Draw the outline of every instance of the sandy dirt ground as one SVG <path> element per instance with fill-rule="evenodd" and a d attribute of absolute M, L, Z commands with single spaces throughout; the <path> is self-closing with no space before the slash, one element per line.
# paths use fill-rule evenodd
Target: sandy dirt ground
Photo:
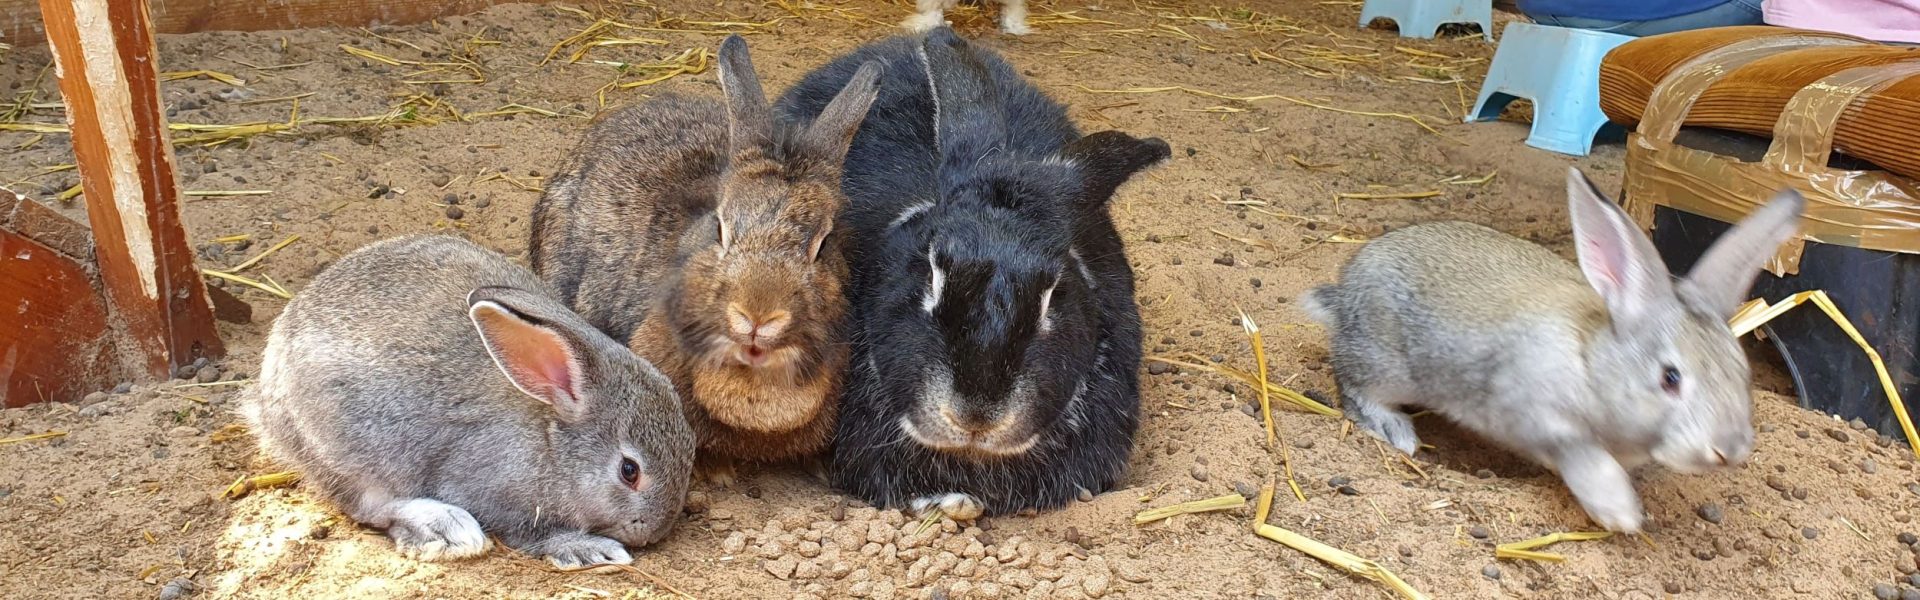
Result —
<path fill-rule="evenodd" d="M 295 485 L 228 500 L 221 493 L 239 477 L 277 471 L 236 427 L 231 400 L 255 369 L 265 331 L 285 301 L 259 290 L 227 285 L 255 309 L 252 323 L 221 325 L 232 353 L 179 381 L 128 385 L 85 400 L 0 412 L 0 440 L 59 431 L 58 437 L 0 445 L 0 595 L 10 598 L 469 598 L 476 597 L 919 598 L 1390 598 L 1386 589 L 1249 533 L 1250 507 L 1135 526 L 1138 510 L 1253 490 L 1276 470 L 1247 387 L 1211 371 L 1143 364 L 1144 424 L 1123 486 L 1058 512 L 969 523 L 927 522 L 849 502 L 800 469 L 761 469 L 731 490 L 699 486 L 673 537 L 637 557 L 635 572 L 559 573 L 506 551 L 463 563 L 419 563 L 397 556 L 380 532 L 355 525 Z M 1136 268 L 1149 355 L 1251 370 L 1253 359 L 1235 307 L 1262 323 L 1276 381 L 1325 399 L 1332 389 L 1323 336 L 1289 300 L 1332 276 L 1359 241 L 1407 224 L 1449 218 L 1484 223 L 1569 253 L 1562 178 L 1569 163 L 1618 190 L 1623 152 L 1616 143 L 1577 160 L 1524 147 L 1524 114 L 1490 124 L 1458 125 L 1492 52 L 1476 35 L 1421 41 L 1354 27 L 1359 2 L 1276 0 L 1153 4 L 1066 0 L 1035 5 L 1034 34 L 1016 38 L 995 31 L 992 11 L 963 7 L 951 16 L 963 33 L 1001 51 L 1091 130 L 1113 128 L 1167 139 L 1175 158 L 1122 190 L 1113 207 Z M 418 26 L 161 36 L 161 71 L 220 71 L 245 84 L 192 76 L 163 85 L 171 120 L 195 124 L 288 123 L 285 131 L 178 149 L 181 185 L 190 192 L 261 192 L 257 195 L 189 197 L 185 223 L 207 266 L 229 268 L 294 235 L 300 238 L 242 272 L 298 292 L 325 264 L 370 241 L 407 232 L 456 231 L 515 257 L 524 256 L 528 211 L 540 185 L 597 111 L 666 91 L 718 95 L 710 71 L 627 88 L 609 85 L 660 78 L 684 51 L 716 48 L 720 29 L 745 29 L 768 89 L 779 91 L 834 55 L 893 32 L 907 6 L 866 0 L 819 4 L 664 0 L 598 8 L 510 5 Z M 1798 408 L 1768 349 L 1757 344 L 1759 449 L 1745 469 L 1691 478 L 1650 468 L 1637 477 L 1654 529 L 1646 537 L 1559 544 L 1560 564 L 1495 560 L 1494 544 L 1593 527 L 1555 477 L 1431 418 L 1419 423 L 1433 449 L 1408 466 L 1338 419 L 1288 411 L 1279 418 L 1306 501 L 1281 497 L 1269 522 L 1379 562 L 1434 598 L 1899 597 L 1915 567 L 1916 465 L 1902 444 Z M 77 204 L 54 199 L 77 182 L 64 135 L 0 131 L 0 181 L 83 218 Z M 44 48 L 13 48 L 0 63 L 0 93 L 18 122 L 62 121 Z M 606 31 L 636 44 L 556 47 L 600 16 L 648 29 Z M 1177 86 L 1192 92 L 1106 93 Z M 1340 193 L 1423 197 L 1336 199 Z"/>

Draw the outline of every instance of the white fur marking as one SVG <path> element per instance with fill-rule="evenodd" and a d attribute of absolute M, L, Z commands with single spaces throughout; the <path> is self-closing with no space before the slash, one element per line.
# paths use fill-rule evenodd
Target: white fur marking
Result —
<path fill-rule="evenodd" d="M 944 288 L 944 273 L 937 264 L 934 254 L 931 250 L 928 254 L 928 260 L 931 271 L 930 283 L 926 293 L 923 297 L 922 302 L 923 310 L 928 314 L 932 314 L 938 305 Z"/>
<path fill-rule="evenodd" d="M 908 207 L 897 216 L 889 225 L 889 229 L 894 229 L 899 227 L 930 209 L 935 205 L 931 202 L 923 202 Z"/>
<path fill-rule="evenodd" d="M 1077 270 L 1090 288 L 1096 287 L 1095 280 L 1086 262 L 1082 257 L 1076 248 L 1070 248 L 1069 253 L 1070 258 L 1074 261 Z"/>
<path fill-rule="evenodd" d="M 919 57 L 921 65 L 929 87 L 930 95 L 934 110 L 933 119 L 935 139 L 935 147 L 939 148 L 941 141 L 939 132 L 940 128 L 942 109 L 940 105 L 939 94 L 934 78 L 929 57 L 923 44 L 916 48 L 916 53 Z M 944 22 L 936 11 L 933 15 L 936 21 Z M 928 27 L 929 31 L 934 27 Z"/>
<path fill-rule="evenodd" d="M 401 534 L 410 538 L 400 549 L 404 554 L 428 561 L 463 558 L 480 555 L 487 550 L 488 538 L 472 515 L 461 508 L 431 499 L 416 498 L 404 501 L 393 507 L 390 528 L 404 528 L 407 533 Z M 401 538 L 395 538 L 397 544 Z"/>
<path fill-rule="evenodd" d="M 1040 299 L 1040 305 L 1039 310 L 1040 314 L 1038 323 L 1039 331 L 1043 334 L 1051 331 L 1050 305 L 1052 296 L 1059 282 L 1059 278 L 1057 275 L 1055 282 L 1044 291 Z"/>
<path fill-rule="evenodd" d="M 911 439 L 923 446 L 930 447 L 937 446 L 926 439 L 913 424 L 909 417 L 902 416 L 898 423 L 899 428 Z"/>

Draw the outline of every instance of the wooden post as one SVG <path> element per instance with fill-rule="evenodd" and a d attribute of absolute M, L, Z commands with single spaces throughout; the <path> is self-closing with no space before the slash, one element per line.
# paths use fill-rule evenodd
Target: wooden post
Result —
<path fill-rule="evenodd" d="M 162 112 L 152 28 L 145 0 L 40 0 L 40 5 L 57 71 L 96 248 L 96 258 L 114 324 L 122 331 L 129 363 L 157 378 L 199 356 L 213 358 L 223 354 L 205 290 L 179 215 L 172 151 Z"/>

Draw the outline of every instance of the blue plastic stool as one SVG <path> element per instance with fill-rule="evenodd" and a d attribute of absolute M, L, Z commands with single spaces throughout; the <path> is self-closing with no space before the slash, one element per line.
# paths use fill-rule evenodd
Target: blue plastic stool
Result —
<path fill-rule="evenodd" d="M 1508 103 L 1521 97 L 1534 103 L 1534 118 L 1527 145 L 1578 157 L 1589 154 L 1594 138 L 1609 123 L 1599 107 L 1599 71 L 1604 56 L 1615 47 L 1637 38 L 1623 35 L 1518 22 L 1512 22 L 1505 29 L 1474 109 L 1467 117 L 1467 122 L 1495 120 Z"/>
<path fill-rule="evenodd" d="M 1492 14 L 1492 0 L 1365 0 L 1359 21 L 1359 27 L 1367 28 L 1372 21 L 1378 18 L 1387 18 L 1394 21 L 1402 37 L 1433 39 L 1441 25 L 1452 23 L 1473 23 L 1479 25 L 1487 41 L 1493 41 Z"/>

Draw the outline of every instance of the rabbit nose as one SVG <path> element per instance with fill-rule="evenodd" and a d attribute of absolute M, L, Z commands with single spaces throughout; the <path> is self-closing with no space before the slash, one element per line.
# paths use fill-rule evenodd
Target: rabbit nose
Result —
<path fill-rule="evenodd" d="M 1745 464 L 1751 455 L 1754 448 L 1753 436 L 1750 431 L 1743 433 L 1734 433 L 1724 434 L 1711 448 L 1719 465 L 1725 467 L 1736 467 Z"/>
<path fill-rule="evenodd" d="M 735 304 L 728 307 L 728 314 L 730 329 L 736 335 L 746 338 L 751 345 L 757 346 L 769 340 L 777 338 L 791 322 L 791 314 L 784 310 L 775 310 L 756 315 Z"/>
<path fill-rule="evenodd" d="M 995 429 L 997 424 L 993 420 L 962 414 L 949 408 L 942 407 L 939 412 L 943 419 L 949 427 L 970 434 L 981 434 Z"/>
<path fill-rule="evenodd" d="M 1751 446 L 1722 446 L 1712 448 L 1712 453 L 1717 465 L 1721 467 L 1738 467 L 1745 464 L 1751 453 Z"/>

